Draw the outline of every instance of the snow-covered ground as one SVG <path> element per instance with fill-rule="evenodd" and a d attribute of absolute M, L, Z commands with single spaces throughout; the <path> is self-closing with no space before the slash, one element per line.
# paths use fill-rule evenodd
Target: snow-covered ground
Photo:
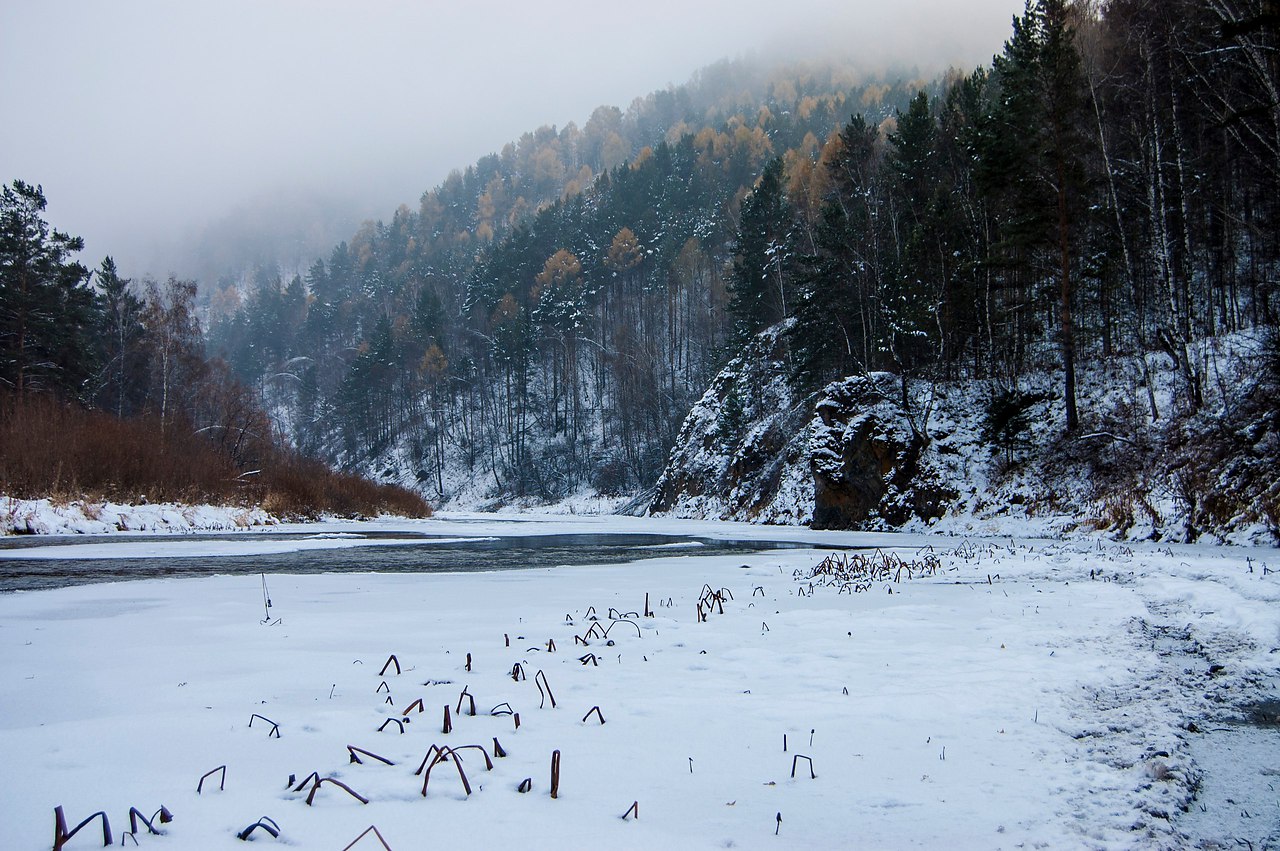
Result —
<path fill-rule="evenodd" d="M 48 499 L 28 500 L 15 498 L 0 494 L 0 534 L 98 534 L 122 531 L 147 532 L 192 532 L 237 531 L 277 525 L 280 521 L 260 507 L 238 507 L 165 503 L 145 504 L 126 504 L 88 500 L 57 502 Z"/>
<path fill-rule="evenodd" d="M 279 841 L 258 829 L 253 841 L 340 850 L 373 824 L 391 847 L 654 848 L 1031 848 L 1262 847 L 1280 842 L 1280 727 L 1237 722 L 1275 694 L 1280 654 L 1279 550 L 843 533 L 674 520 L 466 517 L 376 523 L 376 528 L 458 536 L 618 531 L 805 540 L 814 547 L 727 558 L 679 548 L 627 565 L 421 575 L 269 575 L 272 620 L 266 624 L 259 578 L 221 577 L 104 584 L 0 596 L 0 750 L 5 754 L 0 811 L 6 849 L 48 848 L 58 804 L 72 826 L 104 809 L 119 842 L 131 806 L 149 816 L 163 805 L 175 816 L 162 837 L 138 836 L 142 847 L 221 848 L 265 815 L 280 826 Z M 808 578 L 835 545 L 867 545 L 871 566 L 890 570 L 863 589 Z M 472 791 L 466 795 L 453 761 L 433 765 L 425 799 L 417 768 L 433 745 L 483 747 L 458 751 Z M 307 806 L 310 773 L 344 782 L 368 804 L 325 782 Z M 92 824 L 67 847 L 100 847 Z M 303 527 L 321 533 L 359 532 L 359 523 Z M 554 751 L 561 757 L 558 798 L 549 795 Z M 79 548 L 87 557 L 120 544 L 108 542 Z M 355 849 L 383 847 L 370 832 Z M 556 699 L 540 699 L 542 676 Z M 444 706 L 454 726 L 442 733 Z"/>

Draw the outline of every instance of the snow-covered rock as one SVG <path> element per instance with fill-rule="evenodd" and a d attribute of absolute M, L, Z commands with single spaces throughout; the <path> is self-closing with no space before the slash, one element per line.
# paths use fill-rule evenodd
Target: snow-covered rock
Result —
<path fill-rule="evenodd" d="M 889 373 L 850 376 L 805 397 L 791 387 L 785 324 L 763 331 L 721 372 L 685 420 L 650 509 L 651 514 L 865 530 L 924 529 L 964 535 L 1014 528 L 1025 534 L 1054 537 L 1091 533 L 1126 539 L 1193 540 L 1202 535 L 1240 544 L 1280 541 L 1279 409 L 1274 383 L 1258 370 L 1260 341 L 1246 334 L 1206 341 L 1200 358 L 1214 374 L 1198 407 L 1189 404 L 1176 366 L 1157 357 L 1117 356 L 1081 368 L 1078 386 L 1082 428 L 1069 435 L 1064 428 L 1059 375 L 1051 368 L 1028 372 L 1010 389 L 991 381 L 905 382 Z M 992 401 L 1004 389 L 1026 400 L 1020 433 L 997 444 L 990 432 Z"/>
<path fill-rule="evenodd" d="M 787 379 L 787 347 L 784 336 L 785 324 L 765 331 L 748 342 L 742 353 L 721 371 L 684 421 L 665 471 L 657 485 L 651 512 L 683 516 L 774 523 L 807 524 L 813 519 L 813 478 L 805 471 L 809 449 L 807 428 L 813 412 L 813 398 L 797 397 Z"/>
<path fill-rule="evenodd" d="M 761 333 L 721 372 L 685 420 L 650 509 L 653 514 L 771 523 L 810 524 L 817 528 L 882 528 L 899 526 L 913 519 L 929 520 L 942 514 L 953 493 L 941 483 L 925 453 L 928 443 L 912 423 L 912 418 L 898 402 L 898 378 L 885 373 L 847 378 L 806 397 L 795 392 L 791 383 L 785 322 Z"/>
<path fill-rule="evenodd" d="M 928 521 L 941 516 L 957 494 L 945 485 L 928 455 L 929 442 L 906 409 L 893 397 L 900 383 L 897 377 L 883 372 L 865 376 L 855 376 L 827 385 L 819 397 L 809 429 L 809 460 L 814 486 L 814 507 L 812 525 L 816 528 L 855 528 L 873 523 L 877 518 L 896 528 L 914 519 Z"/>

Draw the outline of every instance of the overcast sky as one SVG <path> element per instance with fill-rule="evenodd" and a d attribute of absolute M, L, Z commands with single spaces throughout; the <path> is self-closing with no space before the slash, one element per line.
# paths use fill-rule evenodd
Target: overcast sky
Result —
<path fill-rule="evenodd" d="M 927 70 L 984 63 L 999 49 L 1023 0 L 634 0 L 625 4 L 594 0 L 457 1 L 329 0 L 218 0 L 204 3 L 128 0 L 0 0 L 0 180 L 43 183 L 53 225 L 86 238 L 86 263 L 114 253 L 127 271 L 138 271 L 167 244 L 253 198 L 288 189 L 334 196 L 386 219 L 399 201 L 411 204 L 446 175 L 541 124 L 583 123 L 598 104 L 626 107 L 635 96 L 685 81 L 698 69 L 723 58 L 782 48 L 798 57 L 836 46 L 871 68 L 895 61 Z"/>

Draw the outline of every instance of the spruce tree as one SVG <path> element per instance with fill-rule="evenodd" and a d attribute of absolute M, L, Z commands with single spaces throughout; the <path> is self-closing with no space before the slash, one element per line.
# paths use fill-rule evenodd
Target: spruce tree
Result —
<path fill-rule="evenodd" d="M 84 248 L 82 239 L 51 229 L 43 217 L 47 204 L 42 188 L 18 180 L 0 189 L 0 384 L 19 394 L 55 389 L 79 398 L 88 392 L 87 383 L 96 370 L 91 332 L 96 323 L 96 307 L 88 270 L 71 256 Z"/>
<path fill-rule="evenodd" d="M 121 278 L 114 259 L 109 256 L 104 259 L 96 272 L 102 310 L 100 341 L 104 365 L 97 395 L 100 404 L 120 417 L 133 412 L 141 401 L 140 396 L 144 386 L 145 359 L 142 349 L 143 326 L 142 321 L 144 303 L 130 289 L 131 279 Z"/>
<path fill-rule="evenodd" d="M 786 198 L 781 157 L 769 162 L 753 192 L 743 201 L 738 240 L 732 275 L 733 292 L 730 309 L 736 319 L 738 335 L 744 338 L 787 317 L 790 311 L 788 293 L 790 289 L 794 254 L 791 210 Z"/>
<path fill-rule="evenodd" d="M 1075 431 L 1079 426 L 1075 373 L 1076 349 L 1074 312 L 1079 242 L 1083 233 L 1086 204 L 1084 113 L 1085 83 L 1065 0 L 1028 0 L 1023 17 L 1015 19 L 1013 35 L 993 63 L 1001 94 L 987 127 L 981 165 L 982 175 L 1002 215 L 1003 251 L 1007 266 L 1035 260 L 1024 274 L 1055 280 L 1059 342 L 1064 376 L 1064 401 L 1067 432 Z"/>

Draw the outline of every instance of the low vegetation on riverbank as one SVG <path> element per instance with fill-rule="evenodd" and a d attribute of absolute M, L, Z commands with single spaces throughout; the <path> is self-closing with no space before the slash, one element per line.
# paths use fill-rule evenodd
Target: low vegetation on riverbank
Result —
<path fill-rule="evenodd" d="M 211 440 L 208 433 L 182 419 L 166 423 L 152 415 L 124 418 L 39 396 L 6 396 L 0 406 L 0 492 L 17 499 L 87 500 L 257 506 L 280 518 L 302 518 L 322 515 L 367 516 L 388 513 L 413 517 L 429 516 L 432 510 L 418 494 L 402 487 L 377 483 L 356 475 L 334 471 L 322 463 L 277 445 L 247 427 L 237 437 Z M 231 439 L 237 451 L 232 454 L 223 443 Z M 252 454 L 243 451 L 252 444 Z"/>

